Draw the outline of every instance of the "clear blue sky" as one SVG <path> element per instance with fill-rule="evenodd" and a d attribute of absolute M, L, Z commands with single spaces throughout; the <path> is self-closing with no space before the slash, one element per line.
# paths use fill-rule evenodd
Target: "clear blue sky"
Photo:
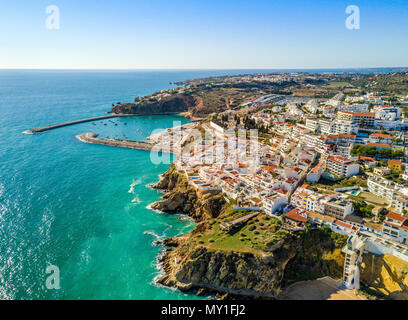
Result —
<path fill-rule="evenodd" d="M 0 68 L 81 68 L 85 69 L 194 68 L 333 68 L 356 67 L 387 67 L 408 66 L 408 1 L 404 0 L 349 0 L 302 1 L 294 0 L 147 0 L 103 0 L 0 0 Z M 347 5 L 358 5 L 361 12 L 361 30 L 349 30 L 345 28 L 346 10 Z M 49 5 L 57 5 L 60 9 L 60 30 L 48 30 L 45 26 L 46 13 L 45 8 Z"/>

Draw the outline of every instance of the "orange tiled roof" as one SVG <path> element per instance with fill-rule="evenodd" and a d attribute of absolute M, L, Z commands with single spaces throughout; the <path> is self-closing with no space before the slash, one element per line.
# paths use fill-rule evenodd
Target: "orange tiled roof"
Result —
<path fill-rule="evenodd" d="M 286 213 L 285 216 L 285 217 L 290 219 L 293 220 L 301 222 L 307 222 L 307 218 L 300 214 L 298 209 L 292 209 L 292 210 Z"/>
<path fill-rule="evenodd" d="M 360 156 L 360 160 L 366 161 L 370 161 L 374 162 L 377 161 L 373 158 L 372 157 Z"/>
<path fill-rule="evenodd" d="M 343 227 L 351 229 L 357 229 L 357 230 L 359 229 L 352 226 L 352 225 L 345 222 L 341 220 L 336 220 L 335 219 L 334 224 L 336 224 Z"/>
<path fill-rule="evenodd" d="M 275 192 L 285 195 L 287 194 L 287 191 L 282 189 L 277 189 L 279 190 L 274 190 Z"/>
<path fill-rule="evenodd" d="M 391 165 L 400 165 L 403 163 L 399 160 L 388 160 L 388 164 Z"/>
<path fill-rule="evenodd" d="M 340 137 L 349 138 L 355 138 L 355 135 L 343 134 L 339 134 Z"/>
<path fill-rule="evenodd" d="M 386 217 L 387 218 L 388 218 L 402 222 L 406 219 L 406 217 L 402 215 L 392 212 L 389 212 Z"/>
<path fill-rule="evenodd" d="M 372 133 L 374 134 L 370 134 L 370 137 L 374 137 L 385 138 L 394 138 L 390 135 L 386 134 Z"/>
<path fill-rule="evenodd" d="M 373 143 L 368 143 L 365 145 L 379 147 L 389 148 L 393 149 L 392 148 L 389 144 Z"/>
<path fill-rule="evenodd" d="M 375 117 L 375 113 L 370 113 L 364 112 L 360 113 L 354 112 L 353 115 L 363 117 Z"/>

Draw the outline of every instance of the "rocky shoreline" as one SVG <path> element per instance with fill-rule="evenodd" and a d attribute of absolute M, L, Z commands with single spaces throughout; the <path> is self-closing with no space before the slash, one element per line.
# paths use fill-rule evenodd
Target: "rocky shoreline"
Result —
<path fill-rule="evenodd" d="M 341 278 L 344 256 L 340 249 L 344 242 L 339 244 L 322 232 L 314 232 L 303 238 L 289 233 L 284 241 L 280 241 L 271 247 L 270 251 L 250 252 L 236 252 L 227 248 L 223 250 L 208 247 L 200 241 L 202 235 L 208 232 L 215 220 L 219 219 L 224 209 L 228 206 L 221 192 L 203 192 L 190 186 L 184 174 L 180 172 L 173 166 L 160 177 L 160 181 L 152 187 L 165 192 L 163 199 L 151 205 L 152 209 L 174 214 L 178 213 L 185 214 L 193 218 L 197 223 L 196 228 L 188 234 L 175 238 L 168 238 L 159 242 L 165 247 L 159 259 L 159 263 L 163 271 L 162 275 L 158 277 L 157 282 L 162 285 L 173 287 L 186 292 L 193 292 L 199 295 L 212 293 L 223 299 L 245 298 L 254 299 L 277 299 L 283 288 L 289 283 L 292 278 L 296 278 L 298 267 L 305 273 L 313 273 L 326 274 Z M 302 250 L 306 241 L 308 245 L 317 246 L 309 250 Z M 320 257 L 315 256 L 320 253 Z"/>
<path fill-rule="evenodd" d="M 185 214 L 193 218 L 196 222 L 200 222 L 206 219 L 217 217 L 223 206 L 226 202 L 223 194 L 219 191 L 206 191 L 198 190 L 190 186 L 184 174 L 178 172 L 173 164 L 170 169 L 160 177 L 160 181 L 151 187 L 158 189 L 164 192 L 163 200 L 158 201 L 152 204 L 150 208 L 168 213 L 178 213 Z"/>

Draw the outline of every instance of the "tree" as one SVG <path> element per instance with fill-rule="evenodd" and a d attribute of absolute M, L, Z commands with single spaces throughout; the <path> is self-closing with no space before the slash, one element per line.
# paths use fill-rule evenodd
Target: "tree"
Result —
<path fill-rule="evenodd" d="M 392 152 L 392 157 L 394 157 L 399 158 L 404 156 L 404 152 L 400 149 L 396 150 Z"/>

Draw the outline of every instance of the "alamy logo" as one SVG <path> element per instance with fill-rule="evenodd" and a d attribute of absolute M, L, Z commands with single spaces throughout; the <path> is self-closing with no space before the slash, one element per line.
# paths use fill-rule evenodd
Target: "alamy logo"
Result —
<path fill-rule="evenodd" d="M 52 30 L 56 30 L 60 29 L 60 10 L 58 6 L 54 5 L 49 5 L 46 9 L 47 18 L 46 19 L 45 24 L 47 29 Z"/>
<path fill-rule="evenodd" d="M 358 6 L 354 5 L 349 5 L 346 9 L 345 13 L 349 15 L 346 19 L 345 24 L 345 25 L 348 30 L 356 30 L 360 29 L 360 10 Z"/>
<path fill-rule="evenodd" d="M 49 274 L 51 274 L 47 277 L 46 282 L 46 288 L 50 290 L 55 289 L 60 289 L 60 271 L 58 267 L 54 265 L 48 265 L 46 269 L 46 273 Z"/>

